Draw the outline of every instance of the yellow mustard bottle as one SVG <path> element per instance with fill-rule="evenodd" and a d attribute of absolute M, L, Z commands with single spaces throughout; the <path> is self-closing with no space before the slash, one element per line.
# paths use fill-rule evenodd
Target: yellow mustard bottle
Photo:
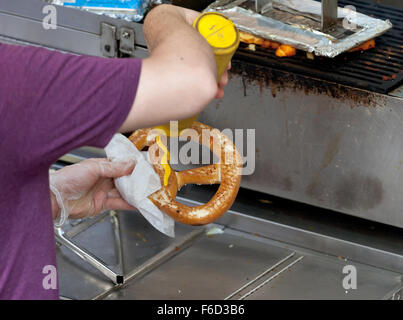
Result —
<path fill-rule="evenodd" d="M 193 27 L 204 37 L 212 48 L 215 54 L 217 69 L 217 83 L 220 80 L 239 45 L 240 41 L 239 31 L 231 20 L 221 13 L 215 12 L 206 12 L 197 17 L 193 23 Z M 190 127 L 193 123 L 197 119 L 198 115 L 193 116 L 193 117 L 179 121 L 177 132 L 170 132 L 170 125 L 168 124 L 155 127 L 164 131 L 167 136 L 171 136 L 179 133 L 183 130 Z"/>
<path fill-rule="evenodd" d="M 222 14 L 217 12 L 209 12 L 201 14 L 193 23 L 193 26 L 207 41 L 212 48 L 215 54 L 217 69 L 217 83 L 220 80 L 240 43 L 240 39 L 239 32 L 233 22 L 228 18 Z M 155 128 L 163 131 L 165 135 L 169 137 L 178 134 L 183 130 L 190 127 L 197 120 L 198 114 L 190 118 L 178 121 L 178 129 L 174 132 L 170 132 L 170 124 L 163 125 L 155 127 Z M 157 143 L 163 151 L 164 155 L 161 159 L 161 164 L 164 169 L 164 186 L 168 185 L 169 177 L 171 173 L 171 169 L 168 162 L 169 160 L 169 153 L 167 149 L 160 140 L 160 137 L 157 137 Z"/>

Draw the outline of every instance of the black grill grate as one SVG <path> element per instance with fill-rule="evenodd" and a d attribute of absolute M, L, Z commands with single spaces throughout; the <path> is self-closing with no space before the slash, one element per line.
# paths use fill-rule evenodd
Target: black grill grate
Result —
<path fill-rule="evenodd" d="M 277 58 L 274 53 L 274 50 L 268 50 L 257 47 L 255 52 L 248 50 L 246 44 L 241 44 L 240 49 L 236 52 L 235 60 L 244 60 L 275 69 L 289 71 L 295 73 L 367 90 L 380 93 L 388 93 L 403 83 L 403 10 L 401 9 L 360 0 L 339 0 L 339 6 L 352 5 L 356 7 L 358 12 L 372 16 L 384 20 L 389 19 L 393 24 L 393 29 L 389 31 L 381 37 L 376 38 L 376 48 L 370 50 L 365 52 L 345 53 L 333 59 L 327 58 L 317 57 L 313 60 L 307 59 L 305 52 L 299 52 L 296 56 L 289 58 Z"/>

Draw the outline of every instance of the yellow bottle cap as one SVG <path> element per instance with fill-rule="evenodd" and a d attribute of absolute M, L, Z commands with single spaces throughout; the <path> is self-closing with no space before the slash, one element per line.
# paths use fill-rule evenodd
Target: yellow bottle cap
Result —
<path fill-rule="evenodd" d="M 206 40 L 212 48 L 216 57 L 217 69 L 217 80 L 219 81 L 227 66 L 239 45 L 240 41 L 239 31 L 231 20 L 221 13 L 215 12 L 207 12 L 202 14 L 193 22 L 193 26 Z"/>
<path fill-rule="evenodd" d="M 194 21 L 194 26 L 199 32 L 208 42 L 213 48 L 233 48 L 237 43 L 239 36 L 236 28 L 232 21 L 225 16 L 219 13 L 212 12 L 210 13 L 205 13 L 200 16 Z"/>

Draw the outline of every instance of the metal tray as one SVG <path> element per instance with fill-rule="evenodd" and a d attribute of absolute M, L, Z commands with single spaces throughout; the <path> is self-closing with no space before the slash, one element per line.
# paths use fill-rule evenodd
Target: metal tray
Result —
<path fill-rule="evenodd" d="M 392 24 L 389 20 L 383 21 L 354 11 L 352 7 L 338 8 L 339 31 L 338 35 L 323 33 L 320 28 L 321 14 L 321 2 L 309 0 L 274 0 L 272 9 L 262 15 L 254 12 L 255 2 L 250 0 L 218 0 L 205 9 L 205 11 L 217 11 L 222 13 L 232 20 L 240 30 L 277 42 L 290 45 L 304 51 L 313 53 L 318 56 L 323 56 L 332 58 L 384 33 L 392 28 Z"/>

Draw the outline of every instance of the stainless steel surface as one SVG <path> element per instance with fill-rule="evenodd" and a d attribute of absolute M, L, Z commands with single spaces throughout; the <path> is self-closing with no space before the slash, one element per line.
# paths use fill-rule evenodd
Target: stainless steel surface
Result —
<path fill-rule="evenodd" d="M 100 49 L 102 53 L 103 56 L 106 57 L 112 58 L 117 56 L 117 50 L 116 33 L 117 31 L 115 26 L 105 23 L 101 23 L 101 42 Z"/>
<path fill-rule="evenodd" d="M 116 284 L 121 284 L 124 280 L 123 275 L 116 272 L 112 270 L 96 257 L 92 254 L 86 250 L 80 247 L 75 244 L 66 236 L 64 231 L 60 228 L 55 228 L 56 241 L 60 244 L 70 249 L 74 253 L 82 259 L 94 267 L 111 280 Z M 117 256 L 121 256 L 120 252 Z"/>
<path fill-rule="evenodd" d="M 116 217 L 114 212 L 110 212 L 110 216 L 112 220 L 112 224 L 114 227 L 114 233 L 115 247 L 118 259 L 118 265 L 117 263 L 118 270 L 116 271 L 113 270 L 102 261 L 101 261 L 96 257 L 85 249 L 75 244 L 66 234 L 62 228 L 55 228 L 55 232 L 56 242 L 68 248 L 75 254 L 85 261 L 98 270 L 114 283 L 117 284 L 121 284 L 124 282 L 124 278 L 122 274 L 122 257 L 120 236 L 118 228 L 119 224 Z"/>
<path fill-rule="evenodd" d="M 168 261 L 152 272 L 137 280 L 129 283 L 108 298 L 133 299 L 223 299 L 233 292 L 250 278 L 254 277 L 269 266 L 288 255 L 290 251 L 259 243 L 253 243 L 248 240 L 225 234 L 220 235 L 204 236 L 196 241 L 187 249 Z"/>
<path fill-rule="evenodd" d="M 322 31 L 325 33 L 331 33 L 336 27 L 337 29 L 338 17 L 338 0 L 321 0 L 322 4 L 322 21 L 321 25 L 322 27 Z"/>
<path fill-rule="evenodd" d="M 118 40 L 120 41 L 119 44 L 119 48 L 121 53 L 126 54 L 126 55 L 131 57 L 135 57 L 135 51 L 136 47 L 135 45 L 136 41 L 135 36 L 135 32 L 134 30 L 130 28 L 122 27 L 119 31 Z"/>
<path fill-rule="evenodd" d="M 122 27 L 118 29 L 116 26 L 103 22 L 101 24 L 101 44 L 100 49 L 104 57 L 112 58 L 119 57 L 123 55 L 127 57 L 135 57 L 135 32 L 133 29 L 126 27 Z"/>
<path fill-rule="evenodd" d="M 284 267 L 279 271 L 274 274 L 267 279 L 251 290 L 242 295 L 239 299 L 239 300 L 243 300 L 252 295 L 259 290 L 265 286 L 271 281 L 279 276 L 283 273 L 288 270 L 292 267 L 297 263 L 301 261 L 304 257 L 305 256 L 302 256 L 300 257 Z"/>
<path fill-rule="evenodd" d="M 170 257 L 187 246 L 189 241 L 205 230 L 201 228 L 190 227 L 179 225 L 176 229 L 176 238 L 172 239 L 158 232 L 137 212 L 119 212 L 117 216 L 119 220 L 120 250 L 116 249 L 114 218 L 106 215 L 92 224 L 87 224 L 88 219 L 82 222 L 86 225 L 82 228 L 80 223 L 66 232 L 79 248 L 84 248 L 105 265 L 115 267 L 122 261 L 122 274 L 126 282 L 136 278 L 156 267 Z M 63 244 L 58 246 L 57 255 L 60 295 L 70 299 L 90 299 L 99 298 L 120 287 L 107 278 L 99 269 L 94 267 L 78 256 Z"/>
<path fill-rule="evenodd" d="M 270 267 L 262 273 L 260 274 L 252 280 L 247 283 L 225 298 L 225 300 L 228 300 L 232 298 L 238 294 L 243 290 L 247 288 L 255 283 L 260 279 L 273 270 L 291 258 L 295 255 L 295 252 L 292 252 L 292 253 L 272 266 Z"/>
<path fill-rule="evenodd" d="M 392 28 L 391 22 L 373 18 L 347 8 L 338 8 L 338 20 L 343 21 L 348 21 L 349 33 L 345 33 L 343 29 L 335 31 L 324 33 L 321 27 L 322 13 L 322 7 L 320 2 L 309 0 L 273 0 L 273 8 L 272 13 L 278 12 L 278 14 L 269 16 L 260 14 L 246 8 L 242 7 L 242 5 L 248 6 L 248 0 L 237 0 L 233 1 L 223 0 L 218 0 L 209 6 L 205 11 L 219 11 L 231 19 L 240 30 L 277 42 L 290 45 L 298 49 L 308 52 L 314 53 L 318 56 L 323 56 L 332 58 L 357 46 L 367 41 L 383 34 Z M 312 26 L 312 21 L 319 21 L 318 27 Z M 333 10 L 329 8 L 327 14 L 332 14 Z M 297 20 L 290 23 L 291 18 Z M 289 17 L 284 18 L 286 12 Z"/>
<path fill-rule="evenodd" d="M 390 95 L 395 96 L 399 98 L 402 98 L 403 100 L 403 85 L 398 88 L 394 90 L 390 93 Z"/>
<path fill-rule="evenodd" d="M 58 265 L 61 296 L 70 299 L 261 299 L 398 299 L 403 285 L 403 252 L 401 232 L 388 230 L 386 235 L 378 230 L 368 239 L 355 220 L 354 241 L 351 240 L 346 228 L 334 222 L 324 221 L 329 212 L 319 209 L 322 218 L 317 221 L 311 221 L 303 215 L 297 215 L 287 208 L 283 215 L 270 206 L 245 203 L 242 195 L 237 202 L 237 211 L 230 211 L 214 225 L 203 228 L 189 227 L 177 224 L 176 229 L 177 239 L 171 239 L 154 230 L 142 216 L 135 212 L 118 212 L 122 254 L 120 258 L 115 248 L 114 237 L 114 221 L 107 216 L 83 228 L 79 224 L 67 231 L 79 245 L 86 247 L 108 265 L 116 264 L 119 260 L 123 261 L 125 280 L 124 285 L 115 285 L 99 272 L 62 245 L 58 251 Z M 346 274 L 342 272 L 345 266 L 353 266 L 357 272 L 357 289 L 346 290 L 342 285 Z M 180 201 L 190 205 L 199 204 L 200 196 L 209 197 L 201 188 L 181 195 Z M 390 260 L 379 246 L 388 247 L 396 259 L 400 259 L 400 268 L 393 272 L 390 267 Z M 220 228 L 222 232 L 209 232 L 210 228 Z M 372 260 L 372 265 L 368 264 L 368 254 Z M 321 223 L 327 225 L 327 229 L 321 227 Z M 307 230 L 305 224 L 312 226 Z M 307 234 L 303 238 L 298 234 Z M 361 248 L 366 243 L 366 250 Z"/>
<path fill-rule="evenodd" d="M 399 289 L 392 294 L 390 299 L 393 300 L 403 300 L 403 288 L 401 288 Z"/>
<path fill-rule="evenodd" d="M 390 245 L 387 247 L 380 247 L 373 241 L 368 243 L 359 233 L 351 235 L 345 232 L 339 230 L 333 233 L 327 233 L 321 232 L 321 225 L 314 227 L 310 227 L 316 231 L 300 228 L 285 223 L 273 222 L 268 222 L 260 218 L 248 219 L 248 212 L 242 213 L 232 211 L 231 214 L 225 216 L 218 222 L 224 225 L 228 225 L 237 230 L 245 232 L 251 232 L 272 239 L 309 249 L 332 255 L 347 257 L 361 263 L 383 268 L 396 272 L 401 272 L 403 269 L 403 248 L 399 245 Z"/>
<path fill-rule="evenodd" d="M 296 256 L 281 265 L 251 287 L 240 291 L 243 295 L 238 293 L 231 299 L 382 299 L 391 298 L 393 292 L 402 286 L 401 274 L 394 273 L 369 267 L 352 261 L 326 256 L 316 253 L 279 245 L 267 239 L 233 231 L 229 229 L 224 229 L 224 234 L 209 236 L 204 235 L 200 238 L 196 239 L 192 245 L 144 276 L 128 283 L 106 297 L 108 299 L 193 299 L 197 300 L 214 299 L 221 300 L 235 292 L 251 279 L 257 277 L 270 266 L 282 260 L 285 255 L 289 255 L 290 250 L 295 250 Z M 353 265 L 357 271 L 357 289 L 351 290 L 343 288 L 343 268 L 347 265 Z"/>
<path fill-rule="evenodd" d="M 400 195 L 403 185 L 403 129 L 402 125 L 403 113 L 403 98 L 388 96 L 286 73 L 275 73 L 268 69 L 260 69 L 255 72 L 253 68 L 244 71 L 234 63 L 232 75 L 223 100 L 214 102 L 200 114 L 199 120 L 219 129 L 232 128 L 256 129 L 255 172 L 251 175 L 242 178 L 242 187 L 380 222 L 403 228 L 403 199 Z"/>
<path fill-rule="evenodd" d="M 267 200 L 268 196 L 261 194 L 254 195 L 250 192 L 241 191 L 231 210 L 216 222 L 221 225 L 245 233 L 250 233 L 284 243 L 334 256 L 347 258 L 365 264 L 399 273 L 403 271 L 403 232 L 398 228 L 392 228 L 388 226 L 377 225 L 368 221 L 346 216 L 338 213 L 296 203 L 283 207 L 284 200 L 272 197 Z M 185 194 L 181 201 L 189 205 L 198 205 L 207 201 L 213 194 L 204 192 L 202 188 L 193 188 Z"/>
<path fill-rule="evenodd" d="M 283 277 L 277 277 L 272 280 L 269 285 L 263 286 L 246 297 L 248 299 L 334 299 L 347 299 L 356 300 L 360 299 L 371 300 L 377 300 L 389 298 L 388 294 L 391 289 L 401 286 L 401 276 L 397 274 L 394 275 L 348 261 L 341 261 L 337 259 L 319 256 L 305 255 L 302 261 L 291 266 Z M 343 279 L 346 275 L 342 272 L 345 265 L 354 265 L 357 271 L 357 289 L 353 290 L 347 290 L 342 286 Z"/>
<path fill-rule="evenodd" d="M 114 26 L 117 30 L 128 29 L 134 33 L 130 40 L 135 38 L 136 45 L 145 46 L 145 40 L 142 31 L 142 26 L 138 23 L 116 19 L 80 10 L 57 6 L 57 28 L 48 30 L 43 27 L 43 20 L 46 15 L 42 11 L 44 7 L 50 4 L 40 0 L 15 0 L 11 1 L 5 0 L 0 0 L 0 37 L 12 40 L 21 43 L 27 43 L 79 54 L 83 54 L 95 56 L 104 56 L 101 47 L 101 23 L 105 23 L 109 25 Z"/>

